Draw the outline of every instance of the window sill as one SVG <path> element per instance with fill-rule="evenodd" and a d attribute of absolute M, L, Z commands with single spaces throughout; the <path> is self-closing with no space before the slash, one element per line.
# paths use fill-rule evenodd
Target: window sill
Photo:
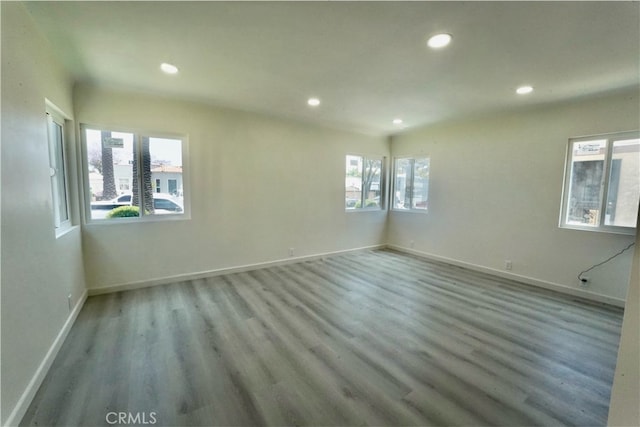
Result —
<path fill-rule="evenodd" d="M 354 209 L 345 209 L 345 213 L 349 213 L 366 212 L 384 212 L 385 210 L 386 209 L 378 208 L 356 208 Z"/>
<path fill-rule="evenodd" d="M 558 228 L 567 230 L 582 231 L 611 234 L 626 235 L 635 236 L 636 232 L 636 228 L 626 227 L 593 227 L 576 225 L 566 224 L 561 224 Z"/>
<path fill-rule="evenodd" d="M 428 214 L 428 210 L 416 209 L 402 209 L 392 208 L 391 211 L 394 212 L 408 213 L 415 214 L 421 214 L 425 215 Z"/>
<path fill-rule="evenodd" d="M 186 214 L 182 214 L 178 215 L 168 215 L 148 216 L 141 218 L 137 217 L 112 219 L 88 219 L 85 225 L 91 227 L 96 226 L 107 226 L 127 224 L 141 224 L 164 223 L 169 223 L 179 221 L 186 221 L 191 220 L 191 216 Z"/>
<path fill-rule="evenodd" d="M 79 226 L 75 225 L 67 225 L 69 226 L 60 227 L 56 229 L 55 230 L 55 236 L 56 240 L 61 238 L 66 235 L 79 228 Z"/>

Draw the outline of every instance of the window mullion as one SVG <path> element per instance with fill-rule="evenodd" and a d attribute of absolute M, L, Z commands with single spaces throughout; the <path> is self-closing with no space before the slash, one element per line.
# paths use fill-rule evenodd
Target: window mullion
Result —
<path fill-rule="evenodd" d="M 389 187 L 388 177 L 389 175 L 388 170 L 387 157 L 383 156 L 381 161 L 380 184 L 380 209 L 386 210 L 388 206 L 387 196 L 389 192 Z"/>
<path fill-rule="evenodd" d="M 415 171 L 415 159 L 411 159 L 410 161 L 410 165 L 411 177 L 409 187 L 409 200 L 410 202 L 409 209 L 413 209 L 414 207 L 414 193 Z"/>
<path fill-rule="evenodd" d="M 142 178 L 143 180 L 142 168 L 142 136 L 139 134 L 134 134 L 134 154 L 136 161 L 136 169 L 134 172 L 136 176 L 137 181 L 135 190 L 132 185 L 132 203 L 133 201 L 133 190 L 137 191 L 138 197 L 137 201 L 139 205 L 139 217 L 141 218 L 146 215 L 144 207 L 145 205 L 143 198 L 143 185 Z"/>
<path fill-rule="evenodd" d="M 361 181 L 360 185 L 361 189 L 361 203 L 360 205 L 361 209 L 365 209 L 365 191 L 364 184 L 365 184 L 364 180 L 366 167 L 366 163 L 367 159 L 364 156 L 360 158 L 362 158 L 362 162 L 361 177 L 360 176 Z"/>
<path fill-rule="evenodd" d="M 601 186 L 603 186 L 601 193 L 601 199 L 600 203 L 601 213 L 598 226 L 600 227 L 604 227 L 605 223 L 607 208 L 607 204 L 609 188 L 609 180 L 610 178 L 613 149 L 613 139 L 607 139 L 607 147 L 605 151 L 604 161 L 603 176 L 601 183 Z"/>
<path fill-rule="evenodd" d="M 64 201 L 66 213 L 66 217 L 63 222 L 71 222 L 72 218 L 71 203 L 69 195 L 70 195 L 70 190 L 69 188 L 70 184 L 69 179 L 70 174 L 69 155 L 67 152 L 67 129 L 64 121 L 62 122 L 61 133 L 62 139 L 61 144 L 63 176 L 63 180 L 62 191 L 64 191 Z"/>
<path fill-rule="evenodd" d="M 573 143 L 570 142 L 567 149 L 565 165 L 564 176 L 563 196 L 562 203 L 561 220 L 560 224 L 564 225 L 568 223 L 568 218 L 570 206 L 569 207 L 572 181 L 571 177 L 573 173 Z"/>

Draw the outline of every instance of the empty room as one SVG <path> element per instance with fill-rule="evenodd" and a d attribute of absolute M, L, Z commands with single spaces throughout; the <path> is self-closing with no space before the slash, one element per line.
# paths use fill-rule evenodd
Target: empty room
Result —
<path fill-rule="evenodd" d="M 637 229 L 640 198 L 640 2 L 415 2 L 1 1 L 1 426 L 99 426 L 122 425 L 201 426 L 317 425 L 330 426 L 640 426 L 640 254 Z"/>

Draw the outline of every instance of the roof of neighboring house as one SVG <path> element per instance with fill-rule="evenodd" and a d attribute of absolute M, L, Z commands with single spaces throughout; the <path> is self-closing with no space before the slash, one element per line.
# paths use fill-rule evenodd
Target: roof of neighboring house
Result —
<path fill-rule="evenodd" d="M 182 173 L 182 168 L 181 166 L 161 165 L 151 168 L 151 172 L 157 172 L 176 173 Z"/>

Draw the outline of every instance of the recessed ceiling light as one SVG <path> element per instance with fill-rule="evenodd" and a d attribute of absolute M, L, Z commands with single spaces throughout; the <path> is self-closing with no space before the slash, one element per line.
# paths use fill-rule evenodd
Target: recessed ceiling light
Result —
<path fill-rule="evenodd" d="M 403 123 L 403 120 L 399 118 L 397 118 L 393 120 L 393 124 L 394 124 L 398 125 Z"/>
<path fill-rule="evenodd" d="M 178 68 L 174 65 L 167 63 L 162 63 L 160 66 L 161 70 L 166 73 L 169 74 L 174 74 L 178 73 Z"/>
<path fill-rule="evenodd" d="M 533 92 L 533 87 L 529 86 L 522 86 L 517 88 L 516 93 L 521 95 L 528 94 L 532 92 Z"/>
<path fill-rule="evenodd" d="M 440 34 L 437 34 L 429 38 L 428 43 L 427 41 L 428 46 L 435 49 L 442 48 L 446 46 L 451 42 L 452 38 L 453 37 L 449 34 L 444 33 Z"/>
<path fill-rule="evenodd" d="M 309 98 L 307 102 L 309 106 L 314 106 L 314 107 L 319 105 L 320 104 L 320 100 L 317 98 Z"/>

